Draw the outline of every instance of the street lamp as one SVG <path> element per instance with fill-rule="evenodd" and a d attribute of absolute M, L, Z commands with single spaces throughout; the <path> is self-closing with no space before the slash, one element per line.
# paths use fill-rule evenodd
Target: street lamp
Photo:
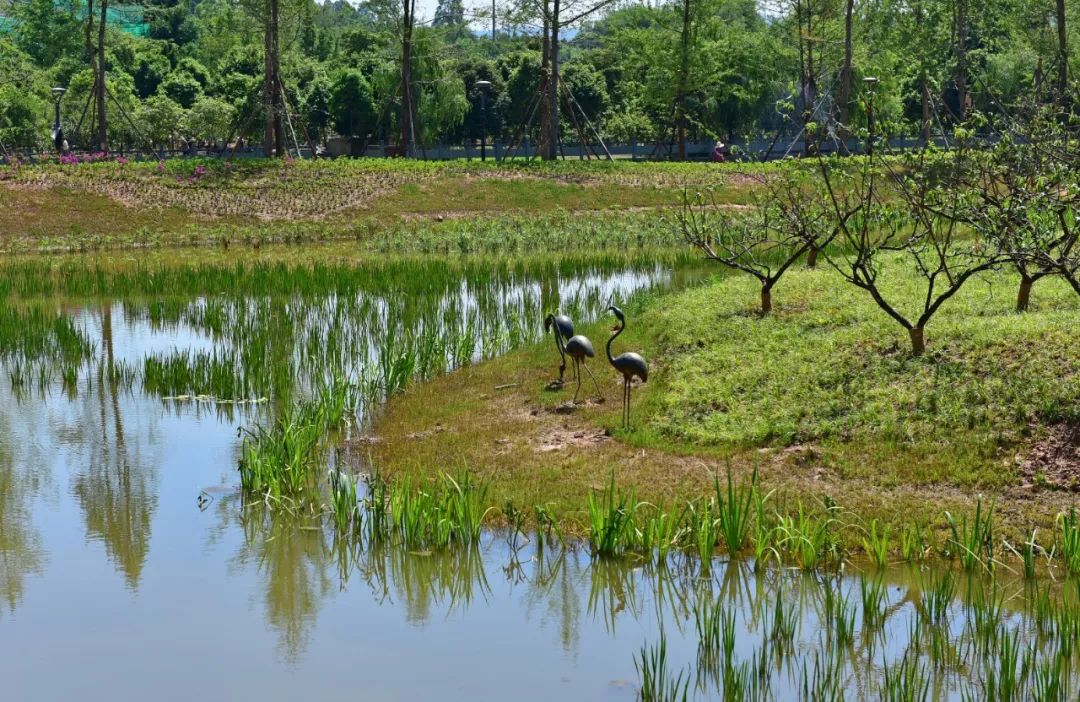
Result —
<path fill-rule="evenodd" d="M 487 94 L 492 85 L 490 81 L 484 80 L 479 80 L 473 84 L 481 90 L 482 125 L 481 138 L 481 160 L 486 162 L 486 133 L 488 125 L 487 104 Z"/>
<path fill-rule="evenodd" d="M 872 158 L 873 154 L 875 122 L 874 121 L 874 103 L 875 89 L 880 80 L 876 77 L 868 76 L 863 78 L 864 85 L 868 88 L 869 94 L 867 101 L 867 121 L 868 133 L 867 156 Z"/>
<path fill-rule="evenodd" d="M 60 121 L 60 105 L 62 97 L 66 93 L 66 89 L 62 87 L 54 87 L 51 91 L 54 97 L 55 109 L 55 113 L 54 124 L 52 130 L 52 137 L 55 148 L 61 154 L 65 153 L 64 142 L 65 141 Z"/>

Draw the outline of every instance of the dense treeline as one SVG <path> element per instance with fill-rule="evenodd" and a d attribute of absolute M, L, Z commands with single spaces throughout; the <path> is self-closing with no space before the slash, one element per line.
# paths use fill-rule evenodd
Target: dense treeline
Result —
<path fill-rule="evenodd" d="M 140 5 L 109 6 L 101 0 L 0 0 L 0 140 L 8 147 L 49 147 L 53 85 L 66 87 L 62 121 L 72 145 L 86 147 L 175 143 L 182 138 L 215 143 L 240 136 L 276 146 L 321 142 L 333 134 L 410 147 L 478 139 L 483 131 L 509 142 L 526 133 L 544 148 L 556 128 L 566 140 L 599 134 L 612 141 L 664 141 L 678 157 L 681 141 L 798 134 L 807 122 L 825 126 L 816 135 L 843 139 L 865 126 L 865 77 L 878 77 L 875 100 L 878 123 L 891 133 L 930 136 L 974 111 L 993 112 L 998 104 L 1034 92 L 1052 101 L 1067 93 L 1071 76 L 1074 0 L 674 0 L 660 3 L 609 4 L 603 0 L 536 0 L 496 6 L 493 39 L 491 9 L 468 11 L 460 0 L 440 0 L 430 21 L 419 16 L 414 0 L 318 3 L 311 0 L 143 0 Z M 478 81 L 490 81 L 491 112 L 485 120 Z M 105 91 L 97 90 L 95 65 L 105 67 Z"/>

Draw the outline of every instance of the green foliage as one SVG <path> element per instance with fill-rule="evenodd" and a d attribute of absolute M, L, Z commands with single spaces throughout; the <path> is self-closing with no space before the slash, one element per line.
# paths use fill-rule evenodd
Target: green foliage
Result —
<path fill-rule="evenodd" d="M 338 133 L 348 136 L 363 137 L 373 131 L 375 126 L 376 110 L 371 88 L 366 78 L 359 71 L 351 70 L 340 73 L 335 79 L 331 89 L 328 107 L 333 126 Z"/>
<path fill-rule="evenodd" d="M 186 118 L 185 110 L 176 102 L 164 94 L 157 94 L 149 98 L 141 104 L 135 118 L 140 123 L 143 136 L 155 144 L 168 144 L 179 135 Z"/>

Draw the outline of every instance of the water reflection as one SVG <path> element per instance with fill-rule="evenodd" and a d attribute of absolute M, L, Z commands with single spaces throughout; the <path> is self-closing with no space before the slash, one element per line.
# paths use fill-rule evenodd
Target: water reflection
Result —
<path fill-rule="evenodd" d="M 45 556 L 40 537 L 34 527 L 28 503 L 32 495 L 35 481 L 24 471 L 17 470 L 11 453 L 0 447 L 0 599 L 9 614 L 13 614 L 23 596 L 27 577 L 41 571 L 45 563 Z"/>

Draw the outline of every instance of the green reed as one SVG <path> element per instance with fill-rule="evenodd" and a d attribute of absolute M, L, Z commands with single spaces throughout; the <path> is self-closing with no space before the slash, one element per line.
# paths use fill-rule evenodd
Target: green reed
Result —
<path fill-rule="evenodd" d="M 350 533 L 358 531 L 360 527 L 362 512 L 358 497 L 358 479 L 333 468 L 329 473 L 330 495 L 330 513 L 337 530 L 342 533 Z"/>
<path fill-rule="evenodd" d="M 971 571 L 980 566 L 987 570 L 991 570 L 995 564 L 994 557 L 993 517 L 994 502 L 984 513 L 981 497 L 976 502 L 976 510 L 971 522 L 965 514 L 958 520 L 949 512 L 944 513 L 951 533 L 949 552 L 957 557 L 965 570 Z"/>
<path fill-rule="evenodd" d="M 616 488 L 614 474 L 612 470 L 607 488 L 598 495 L 596 490 L 591 492 L 588 499 L 589 531 L 589 541 L 592 553 L 596 556 L 610 556 L 622 553 L 636 544 L 635 515 L 637 507 L 633 490 L 627 494 Z"/>
<path fill-rule="evenodd" d="M 463 472 L 456 477 L 444 473 L 439 479 L 415 484 L 407 477 L 388 486 L 386 498 L 390 514 L 378 522 L 389 526 L 408 548 L 445 548 L 453 544 L 469 545 L 479 541 L 485 519 L 495 508 L 486 506 L 488 488 L 486 483 L 476 483 L 470 474 Z"/>
<path fill-rule="evenodd" d="M 869 528 L 865 532 L 862 542 L 865 551 L 875 565 L 880 568 L 884 568 L 887 564 L 890 547 L 890 532 L 888 527 L 879 527 L 878 520 L 872 518 Z"/>
<path fill-rule="evenodd" d="M 1059 542 L 1062 558 L 1067 571 L 1071 574 L 1080 574 L 1080 526 L 1075 507 L 1071 507 L 1069 511 L 1058 516 Z"/>
<path fill-rule="evenodd" d="M 776 545 L 781 554 L 807 569 L 815 569 L 823 559 L 836 563 L 839 559 L 831 529 L 835 521 L 831 514 L 822 518 L 809 513 L 800 502 L 796 514 L 786 516 L 777 514 L 776 535 Z"/>
<path fill-rule="evenodd" d="M 719 520 L 716 516 L 717 507 L 712 499 L 698 501 L 692 505 L 689 514 L 691 532 L 696 552 L 703 569 L 708 569 L 711 565 L 720 535 Z"/>
<path fill-rule="evenodd" d="M 679 513 L 668 511 L 662 505 L 652 507 L 651 513 L 641 519 L 641 523 L 638 535 L 638 539 L 641 550 L 647 554 L 655 554 L 658 563 L 665 563 L 671 550 L 677 549 L 682 545 L 686 536 L 691 530 L 685 523 L 688 508 Z"/>
<path fill-rule="evenodd" d="M 822 586 L 824 609 L 824 620 L 826 631 L 833 639 L 838 649 L 850 646 L 854 639 L 856 615 L 855 607 L 851 603 L 839 584 L 826 581 Z"/>
<path fill-rule="evenodd" d="M 955 596 L 956 583 L 952 571 L 945 571 L 938 577 L 930 576 L 930 581 L 924 584 L 923 595 L 923 607 L 920 611 L 931 624 L 941 624 L 945 622 L 950 608 Z"/>
<path fill-rule="evenodd" d="M 731 463 L 727 467 L 726 489 L 722 489 L 718 476 L 714 476 L 714 484 L 717 525 L 728 553 L 732 556 L 737 555 L 745 546 L 753 513 L 753 505 L 755 497 L 759 491 L 757 466 L 755 466 L 748 483 L 735 487 Z M 762 497 L 762 501 L 768 498 Z"/>
<path fill-rule="evenodd" d="M 859 577 L 860 595 L 862 606 L 862 620 L 865 627 L 875 628 L 883 622 L 886 603 L 886 589 L 880 574 L 875 577 Z"/>

